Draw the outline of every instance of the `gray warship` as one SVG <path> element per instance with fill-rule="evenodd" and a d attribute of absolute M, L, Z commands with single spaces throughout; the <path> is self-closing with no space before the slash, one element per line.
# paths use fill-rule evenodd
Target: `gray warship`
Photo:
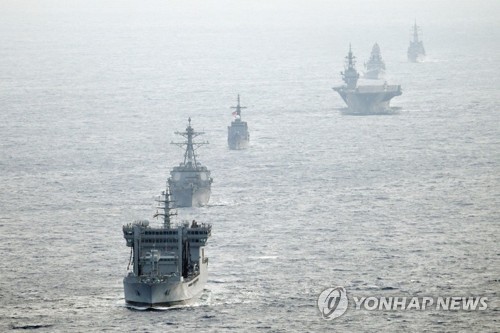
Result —
<path fill-rule="evenodd" d="M 123 279 L 125 300 L 127 305 L 151 308 L 176 305 L 188 303 L 200 295 L 207 280 L 208 270 L 208 259 L 205 255 L 205 246 L 211 234 L 211 225 L 194 221 L 175 224 L 171 221 L 171 217 L 176 214 L 171 212 L 169 191 L 168 187 L 157 200 L 159 204 L 155 217 L 163 216 L 163 223 L 153 227 L 147 220 L 138 221 L 123 226 L 123 233 L 127 246 L 131 248 L 129 264 L 129 274 Z"/>
<path fill-rule="evenodd" d="M 168 182 L 175 207 L 185 207 L 202 206 L 208 203 L 211 193 L 211 185 L 213 181 L 209 170 L 199 162 L 197 160 L 195 152 L 195 148 L 209 143 L 207 142 L 200 142 L 196 143 L 192 140 L 198 136 L 204 134 L 204 132 L 195 132 L 191 125 L 191 118 L 188 118 L 188 126 L 185 132 L 174 132 L 186 138 L 186 141 L 181 143 L 171 143 L 181 147 L 186 146 L 184 157 L 184 161 L 171 170 Z"/>
<path fill-rule="evenodd" d="M 385 64 L 381 56 L 381 52 L 378 43 L 375 43 L 372 49 L 370 57 L 367 63 L 365 63 L 365 72 L 363 77 L 367 79 L 378 79 L 382 77 L 385 73 Z"/>
<path fill-rule="evenodd" d="M 347 105 L 347 109 L 343 112 L 347 114 L 360 115 L 385 114 L 389 114 L 393 112 L 389 105 L 390 101 L 393 97 L 401 95 L 402 91 L 400 85 L 388 85 L 385 81 L 381 84 L 358 84 L 359 74 L 355 67 L 355 59 L 350 45 L 346 60 L 345 71 L 340 73 L 345 84 L 332 89 L 337 91 Z"/>
<path fill-rule="evenodd" d="M 408 60 L 412 62 L 419 62 L 423 60 L 426 54 L 424 49 L 423 42 L 419 39 L 419 35 L 420 29 L 417 25 L 415 20 L 414 26 L 412 27 L 412 31 L 410 43 L 407 54 L 408 54 Z"/>
<path fill-rule="evenodd" d="M 240 96 L 238 93 L 237 106 L 231 108 L 236 109 L 233 113 L 235 119 L 231 122 L 231 126 L 228 126 L 228 144 L 230 149 L 235 150 L 244 149 L 248 147 L 250 137 L 247 123 L 241 120 L 241 109 L 247 108 L 240 106 Z"/>

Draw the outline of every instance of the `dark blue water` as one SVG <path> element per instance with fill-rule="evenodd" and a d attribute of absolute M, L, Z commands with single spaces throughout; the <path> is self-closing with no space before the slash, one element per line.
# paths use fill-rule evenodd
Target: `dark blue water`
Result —
<path fill-rule="evenodd" d="M 280 2 L 178 1 L 118 2 L 78 1 L 71 3 L 57 1 L 2 1 L 0 11 L 0 330 L 27 329 L 50 332 L 87 331 L 219 331 L 243 332 L 366 331 L 498 331 L 500 182 L 500 81 L 499 4 L 494 1 L 480 1 L 469 5 L 446 1 L 404 5 L 396 1 L 332 3 L 325 1 Z M 196 130 L 204 131 L 210 145 L 199 149 L 199 160 L 210 168 L 214 181 L 210 206 L 179 210 L 179 218 L 213 223 L 213 235 L 206 250 L 210 258 L 208 283 L 201 299 L 192 305 L 163 311 L 131 311 L 124 306 L 122 283 L 129 255 L 120 226 L 138 219 L 152 219 L 154 198 L 164 186 L 170 168 L 182 161 L 182 151 L 169 143 L 184 129 L 190 116 Z M 344 57 L 351 42 L 360 70 L 375 41 L 380 45 L 390 84 L 402 84 L 403 94 L 391 102 L 400 112 L 389 116 L 347 116 L 340 113 L 344 101 L 330 88 L 339 83 Z M 489 300 L 487 311 L 361 311 L 350 308 L 344 316 L 324 322 L 315 304 L 322 290 L 338 284 L 357 296 L 486 296 Z M 251 133 L 251 147 L 245 151 L 228 151 L 226 142 L 227 128 L 239 92 Z M 410 27 L 416 17 L 422 27 L 428 56 L 424 63 L 407 63 L 406 56 Z"/>

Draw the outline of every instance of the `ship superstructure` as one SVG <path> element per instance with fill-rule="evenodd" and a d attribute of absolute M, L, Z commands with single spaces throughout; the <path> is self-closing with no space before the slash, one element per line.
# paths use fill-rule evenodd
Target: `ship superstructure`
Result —
<path fill-rule="evenodd" d="M 244 149 L 248 147 L 250 138 L 247 122 L 241 120 L 241 109 L 247 108 L 243 106 L 240 106 L 240 95 L 238 94 L 237 102 L 237 106 L 231 108 L 235 109 L 233 115 L 235 118 L 228 127 L 228 142 L 229 148 L 235 150 Z"/>
<path fill-rule="evenodd" d="M 211 234 L 211 225 L 194 221 L 177 224 L 172 222 L 171 217 L 176 214 L 171 212 L 171 201 L 168 187 L 157 200 L 159 207 L 155 217 L 163 217 L 163 223 L 153 227 L 147 220 L 133 222 L 122 227 L 126 244 L 131 250 L 128 275 L 124 279 L 124 291 L 126 304 L 135 306 L 152 308 L 186 303 L 195 298 L 202 292 L 207 279 L 208 259 L 205 255 L 205 246 Z"/>
<path fill-rule="evenodd" d="M 345 84 L 332 89 L 337 91 L 347 105 L 347 109 L 344 113 L 351 114 L 382 114 L 393 113 L 389 105 L 392 98 L 402 94 L 400 85 L 388 85 L 386 81 L 381 84 L 359 84 L 359 74 L 355 67 L 355 58 L 350 45 L 348 54 L 346 57 L 345 71 L 340 73 Z"/>
<path fill-rule="evenodd" d="M 410 44 L 408 48 L 408 60 L 412 62 L 418 62 L 423 60 L 426 54 L 425 49 L 423 45 L 423 41 L 419 39 L 419 32 L 421 35 L 421 29 L 417 25 L 415 20 L 414 26 L 412 27 L 412 31 L 411 35 Z"/>
<path fill-rule="evenodd" d="M 176 143 L 171 143 L 185 148 L 184 161 L 171 170 L 168 182 L 175 207 L 183 207 L 202 206 L 207 204 L 210 198 L 211 192 L 211 185 L 213 181 L 210 171 L 198 161 L 195 153 L 195 149 L 202 145 L 208 144 L 208 142 L 199 142 L 195 143 L 193 139 L 198 136 L 204 134 L 204 132 L 195 132 L 191 125 L 191 118 L 189 118 L 187 127 L 185 132 L 176 132 L 174 133 L 186 138 L 186 142 Z"/>
<path fill-rule="evenodd" d="M 386 70 L 385 64 L 382 58 L 380 48 L 378 44 L 379 43 L 375 43 L 372 49 L 370 57 L 367 63 L 365 63 L 365 69 L 364 78 L 369 79 L 377 79 L 382 78 L 385 73 L 385 68 Z"/>

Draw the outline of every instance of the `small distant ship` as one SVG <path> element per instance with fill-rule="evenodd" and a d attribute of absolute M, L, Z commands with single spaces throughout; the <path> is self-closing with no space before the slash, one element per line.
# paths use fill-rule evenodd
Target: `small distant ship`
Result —
<path fill-rule="evenodd" d="M 417 25 L 415 20 L 414 26 L 412 28 L 412 37 L 410 41 L 410 44 L 408 48 L 408 57 L 409 61 L 414 62 L 419 62 L 423 60 L 426 54 L 424 49 L 423 42 L 419 39 L 419 35 L 420 29 Z"/>
<path fill-rule="evenodd" d="M 248 147 L 250 138 L 247 122 L 241 121 L 241 109 L 247 108 L 240 105 L 240 96 L 238 93 L 237 106 L 231 108 L 235 109 L 232 115 L 236 118 L 231 122 L 231 126 L 228 126 L 228 142 L 229 148 L 233 150 L 237 150 L 244 149 Z"/>
<path fill-rule="evenodd" d="M 171 222 L 171 217 L 176 214 L 171 212 L 169 191 L 168 187 L 157 200 L 162 213 L 157 211 L 154 217 L 163 216 L 163 224 L 156 226 L 151 226 L 147 220 L 138 221 L 123 226 L 123 234 L 127 245 L 131 250 L 128 275 L 123 279 L 125 300 L 128 305 L 151 308 L 188 303 L 200 295 L 207 280 L 208 272 L 208 259 L 205 255 L 205 246 L 211 234 L 211 225 L 194 221 L 181 223 L 177 225 Z M 132 271 L 129 270 L 132 263 Z"/>
<path fill-rule="evenodd" d="M 402 91 L 400 85 L 388 85 L 387 82 L 377 85 L 372 84 L 368 85 L 358 85 L 359 75 L 355 67 L 355 59 L 350 45 L 346 61 L 345 70 L 341 74 L 345 85 L 334 87 L 333 90 L 337 91 L 347 105 L 347 110 L 344 112 L 348 114 L 360 115 L 383 114 L 389 114 L 393 112 L 390 107 L 390 101 L 393 97 L 401 95 Z"/>
<path fill-rule="evenodd" d="M 367 63 L 365 63 L 365 68 L 366 70 L 364 74 L 364 78 L 369 79 L 378 79 L 382 77 L 385 73 L 385 68 L 386 70 L 385 64 L 381 56 L 381 52 L 378 43 L 375 43 L 372 49 L 370 57 Z"/>
<path fill-rule="evenodd" d="M 195 152 L 195 148 L 209 143 L 207 142 L 200 142 L 196 143 L 192 140 L 198 136 L 204 134 L 204 132 L 195 132 L 191 125 L 191 118 L 188 118 L 188 126 L 185 132 L 174 132 L 186 138 L 186 141 L 181 143 L 171 143 L 181 147 L 186 146 L 184 157 L 184 161 L 172 169 L 168 183 L 175 207 L 185 207 L 202 206 L 207 204 L 210 198 L 211 192 L 211 185 L 213 181 L 210 171 L 197 160 Z"/>

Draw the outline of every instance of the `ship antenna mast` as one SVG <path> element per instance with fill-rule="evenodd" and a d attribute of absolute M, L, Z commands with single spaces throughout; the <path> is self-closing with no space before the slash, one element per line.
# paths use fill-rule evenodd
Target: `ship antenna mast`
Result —
<path fill-rule="evenodd" d="M 247 107 L 243 106 L 240 106 L 240 96 L 238 93 L 237 102 L 237 106 L 233 107 L 230 108 L 235 109 L 237 110 L 235 112 L 236 114 L 241 120 L 241 109 L 245 109 Z"/>
<path fill-rule="evenodd" d="M 173 201 L 170 198 L 170 190 L 168 186 L 165 192 L 163 190 L 160 196 L 157 201 L 159 205 L 158 204 L 157 209 L 159 209 L 163 210 L 163 214 L 157 211 L 154 217 L 163 216 L 164 222 L 164 227 L 166 228 L 170 228 L 171 224 L 171 217 L 177 215 L 177 212 L 172 212 L 170 205 Z"/>
<path fill-rule="evenodd" d="M 175 134 L 185 137 L 187 141 L 180 143 L 171 142 L 171 143 L 180 147 L 186 146 L 184 157 L 184 165 L 197 168 L 197 164 L 195 150 L 200 146 L 208 144 L 208 141 L 202 142 L 193 142 L 194 138 L 200 135 L 205 134 L 204 132 L 195 132 L 191 125 L 191 119 L 189 116 L 188 121 L 188 126 L 185 132 L 175 132 Z"/>
<path fill-rule="evenodd" d="M 413 30 L 413 41 L 414 43 L 418 43 L 419 39 L 418 33 L 419 27 L 417 26 L 416 19 L 415 20 Z"/>
<path fill-rule="evenodd" d="M 347 69 L 354 69 L 355 65 L 355 61 L 356 57 L 354 56 L 353 55 L 351 45 L 350 43 L 349 48 L 348 56 L 346 56 L 346 61 L 347 59 L 346 65 L 347 63 Z"/>

